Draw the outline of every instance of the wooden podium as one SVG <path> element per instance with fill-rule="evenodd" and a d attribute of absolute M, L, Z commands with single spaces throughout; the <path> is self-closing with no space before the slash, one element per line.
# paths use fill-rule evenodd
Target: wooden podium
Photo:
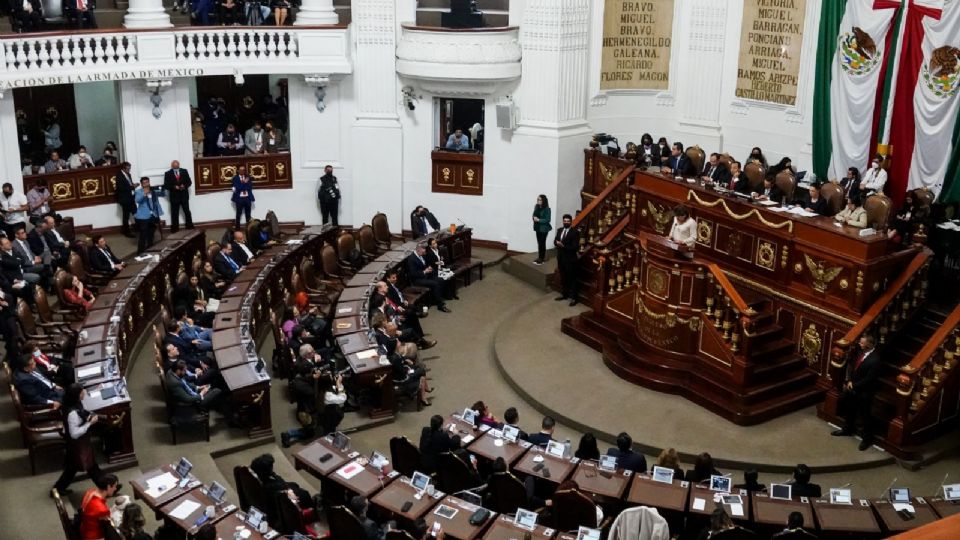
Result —
<path fill-rule="evenodd" d="M 478 152 L 459 152 L 437 148 L 432 153 L 432 175 L 431 182 L 432 192 L 483 196 L 483 154 Z"/>

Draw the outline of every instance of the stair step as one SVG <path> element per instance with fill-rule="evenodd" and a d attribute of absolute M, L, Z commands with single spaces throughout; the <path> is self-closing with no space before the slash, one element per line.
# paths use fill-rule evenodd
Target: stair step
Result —
<path fill-rule="evenodd" d="M 808 389 L 813 386 L 818 376 L 812 370 L 808 370 L 799 371 L 787 376 L 780 377 L 776 380 L 764 385 L 752 388 L 745 393 L 743 398 L 745 403 L 754 404 L 770 399 L 775 399 L 785 394 L 793 391 L 797 389 Z"/>
<path fill-rule="evenodd" d="M 771 323 L 754 331 L 750 339 L 753 344 L 758 345 L 771 342 L 772 341 L 781 338 L 783 333 L 783 329 L 779 324 Z"/>
<path fill-rule="evenodd" d="M 805 359 L 799 355 L 794 354 L 783 358 L 756 365 L 753 372 L 753 379 L 760 381 L 769 378 L 779 376 L 785 372 L 800 368 L 805 367 L 806 363 Z"/>
<path fill-rule="evenodd" d="M 794 343 L 789 340 L 781 338 L 761 345 L 751 350 L 751 360 L 755 362 L 765 360 L 770 358 L 777 359 L 789 355 L 793 353 Z"/>

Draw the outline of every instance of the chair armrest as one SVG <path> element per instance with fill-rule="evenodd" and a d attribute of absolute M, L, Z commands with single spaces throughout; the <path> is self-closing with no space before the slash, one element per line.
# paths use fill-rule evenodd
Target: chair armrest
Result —
<path fill-rule="evenodd" d="M 60 411 L 45 405 L 40 409 L 30 409 L 25 407 L 23 414 L 25 419 L 30 423 L 56 421 L 61 419 Z"/>
<path fill-rule="evenodd" d="M 78 332 L 77 332 L 71 328 L 68 322 L 60 321 L 55 321 L 51 322 L 39 322 L 35 324 L 40 327 L 46 329 L 50 329 L 56 332 L 70 334 L 76 336 Z"/>

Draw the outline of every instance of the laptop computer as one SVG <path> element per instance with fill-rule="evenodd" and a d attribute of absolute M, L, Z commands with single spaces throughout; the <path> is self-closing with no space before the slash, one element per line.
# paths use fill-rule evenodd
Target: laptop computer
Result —
<path fill-rule="evenodd" d="M 792 486 L 789 484 L 770 484 L 770 499 L 787 500 L 792 500 Z"/>

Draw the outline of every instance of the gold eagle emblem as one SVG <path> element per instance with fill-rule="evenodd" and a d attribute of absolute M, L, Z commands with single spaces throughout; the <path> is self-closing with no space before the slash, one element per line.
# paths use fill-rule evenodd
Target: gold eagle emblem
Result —
<path fill-rule="evenodd" d="M 830 283 L 839 275 L 843 268 L 839 266 L 825 269 L 823 261 L 819 261 L 815 262 L 808 254 L 804 254 L 805 262 L 807 267 L 810 272 L 813 282 L 813 288 L 817 291 L 821 293 L 825 292 Z"/>
<path fill-rule="evenodd" d="M 664 234 L 667 225 L 672 219 L 672 215 L 665 210 L 659 210 L 655 204 L 648 200 L 647 202 L 649 211 L 651 218 L 651 225 L 658 234 Z"/>

